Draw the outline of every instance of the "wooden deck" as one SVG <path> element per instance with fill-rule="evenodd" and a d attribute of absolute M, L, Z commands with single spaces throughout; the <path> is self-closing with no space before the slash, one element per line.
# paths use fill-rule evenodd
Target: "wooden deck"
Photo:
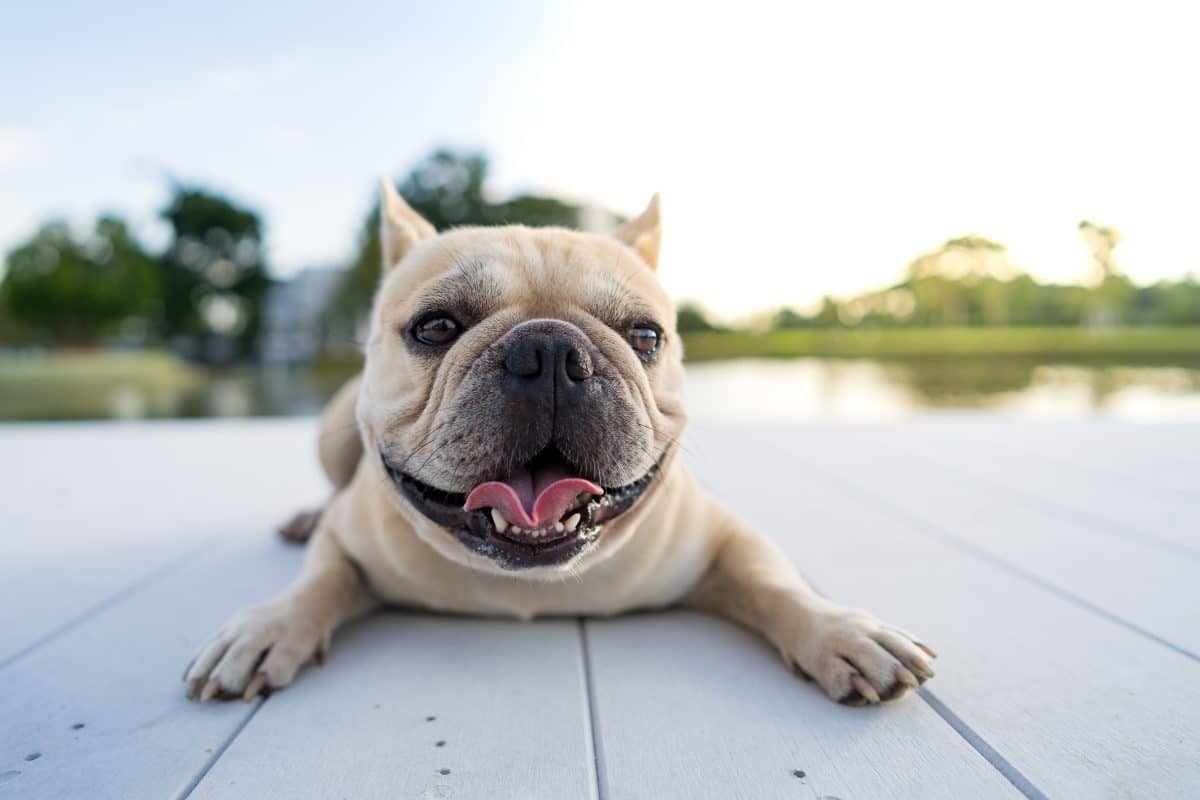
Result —
<path fill-rule="evenodd" d="M 274 540 L 273 525 L 326 491 L 313 454 L 313 420 L 0 426 L 0 798 L 789 798 L 1196 797 L 1200 787 L 1200 426 L 1089 422 L 1036 424 L 978 415 L 938 415 L 898 424 L 693 428 L 686 450 L 701 479 L 782 544 L 820 591 L 919 632 L 940 651 L 937 677 L 916 698 L 881 708 L 840 708 L 788 672 L 765 643 L 724 622 L 687 612 L 647 613 L 607 621 L 560 619 L 531 624 L 398 613 L 379 614 L 338 635 L 327 667 L 306 670 L 291 689 L 252 704 L 187 703 L 178 676 L 196 646 L 235 608 L 268 597 L 293 576 L 302 552 Z"/>

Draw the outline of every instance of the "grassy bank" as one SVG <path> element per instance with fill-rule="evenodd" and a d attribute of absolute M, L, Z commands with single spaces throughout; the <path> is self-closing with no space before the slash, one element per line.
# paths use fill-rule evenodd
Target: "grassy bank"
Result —
<path fill-rule="evenodd" d="M 27 354 L 15 353 L 0 353 L 0 382 L 10 380 L 55 382 L 60 381 L 102 380 L 121 382 L 131 380 L 153 384 L 175 385 L 201 379 L 203 373 L 163 350 L 124 351 L 98 350 L 65 350 Z"/>
<path fill-rule="evenodd" d="M 129 352 L 84 350 L 32 354 L 0 353 L 0 419 L 70 419 L 103 416 L 142 416 L 151 410 L 165 416 L 173 410 L 175 399 L 184 393 L 201 389 L 205 382 L 205 371 L 186 364 L 168 353 L 154 350 Z"/>
<path fill-rule="evenodd" d="M 1186 327 L 1124 327 L 1101 329 L 1065 327 L 1013 327 L 1009 328 L 955 327 L 899 329 L 799 329 L 757 333 L 739 331 L 692 333 L 684 336 L 685 353 L 689 362 L 741 357 L 789 358 L 796 357 L 888 358 L 959 357 L 1016 357 L 1046 359 L 1097 360 L 1137 363 L 1196 363 L 1200 358 L 1200 326 Z"/>

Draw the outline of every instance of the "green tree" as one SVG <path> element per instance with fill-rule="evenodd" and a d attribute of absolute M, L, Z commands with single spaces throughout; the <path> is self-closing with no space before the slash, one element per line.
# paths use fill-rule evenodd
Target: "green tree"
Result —
<path fill-rule="evenodd" d="M 1093 290 L 1089 293 L 1086 304 L 1086 319 L 1090 324 L 1109 325 L 1128 321 L 1134 315 L 1137 290 L 1130 280 L 1122 273 L 1117 264 L 1114 252 L 1121 239 L 1120 234 L 1111 227 L 1084 220 L 1077 225 L 1080 236 L 1092 255 L 1093 264 L 1091 280 L 1095 285 Z"/>
<path fill-rule="evenodd" d="M 257 214 L 224 197 L 199 188 L 176 186 L 171 201 L 160 214 L 172 229 L 172 240 L 162 258 L 165 283 L 164 316 L 166 333 L 180 349 L 206 361 L 224 361 L 252 355 L 261 325 L 263 302 L 270 283 L 264 258 L 261 223 Z"/>
<path fill-rule="evenodd" d="M 698 303 L 684 302 L 679 305 L 677 309 L 676 329 L 680 333 L 703 332 L 721 330 L 719 326 L 713 324 L 709 319 L 706 311 Z"/>
<path fill-rule="evenodd" d="M 87 237 L 77 239 L 67 225 L 59 220 L 45 223 L 31 239 L 13 249 L 7 256 L 5 276 L 0 291 L 11 327 L 19 326 L 28 337 L 63 344 L 85 344 L 118 332 L 122 324 L 134 323 L 144 336 L 155 331 L 161 310 L 161 283 L 157 267 L 129 231 L 125 223 L 115 216 L 102 216 Z"/>
<path fill-rule="evenodd" d="M 770 323 L 770 328 L 774 330 L 812 327 L 813 323 L 812 319 L 799 312 L 795 308 L 789 307 L 785 307 L 778 310 L 772 317 Z"/>
<path fill-rule="evenodd" d="M 487 192 L 488 160 L 479 152 L 439 149 L 415 166 L 399 184 L 399 190 L 405 201 L 440 231 L 459 226 L 522 224 L 533 226 L 577 227 L 580 219 L 581 208 L 555 198 L 525 194 L 498 201 L 490 200 Z M 368 308 L 379 280 L 381 251 L 378 235 L 379 223 L 379 206 L 374 203 L 360 231 L 357 252 L 333 301 L 330 315 L 349 337 Z"/>
<path fill-rule="evenodd" d="M 1121 238 L 1119 234 L 1115 229 L 1086 220 L 1082 220 L 1078 225 L 1078 230 L 1081 238 L 1091 253 L 1093 259 L 1094 279 L 1100 283 L 1104 278 L 1116 275 L 1120 273 L 1113 254 L 1116 247 L 1120 242 Z"/>

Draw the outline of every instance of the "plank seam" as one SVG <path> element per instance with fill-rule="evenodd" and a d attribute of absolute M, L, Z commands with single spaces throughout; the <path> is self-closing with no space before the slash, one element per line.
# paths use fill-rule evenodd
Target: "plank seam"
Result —
<path fill-rule="evenodd" d="M 987 563 L 1037 587 L 1191 660 L 1200 662 L 1200 655 L 1170 641 L 1098 605 L 985 550 L 968 542 L 938 525 L 912 513 L 870 490 L 841 477 L 813 467 L 809 464 L 808 469 L 810 473 L 861 499 L 866 499 L 878 509 L 906 522 L 910 528 L 956 549 L 980 561 Z"/>
<path fill-rule="evenodd" d="M 970 746 L 1020 792 L 1030 800 L 1048 800 L 1047 796 L 1042 792 L 1022 773 L 928 689 L 923 688 L 918 691 L 918 696 L 936 713 Z"/>
<path fill-rule="evenodd" d="M 915 694 L 919 697 L 974 750 L 1029 800 L 1049 800 L 1044 794 L 997 750 L 958 716 L 926 687 L 921 687 Z M 806 576 L 801 574 L 817 594 L 830 600 L 834 599 Z"/>
<path fill-rule="evenodd" d="M 609 794 L 604 753 L 596 695 L 593 668 L 586 621 L 583 617 L 578 617 L 577 622 L 581 652 L 581 658 L 584 686 L 584 703 L 587 720 L 587 736 L 592 754 L 592 762 L 590 766 L 594 782 L 592 795 L 597 800 L 608 800 Z"/>
<path fill-rule="evenodd" d="M 205 762 L 199 770 L 180 791 L 174 796 L 173 800 L 186 800 L 199 785 L 252 719 L 265 704 L 268 698 L 262 696 L 243 717 L 222 743 Z"/>
<path fill-rule="evenodd" d="M 181 568 L 190 560 L 211 544 L 206 542 L 189 550 L 139 578 L 54 628 L 15 652 L 0 659 L 0 671 L 63 635 L 78 627 L 90 619 L 119 604 L 129 597 L 145 589 Z"/>
<path fill-rule="evenodd" d="M 1114 479 L 1131 481 L 1146 487 L 1152 486 L 1156 491 L 1164 491 L 1182 499 L 1191 500 L 1191 493 L 1172 484 L 1153 483 L 1145 479 L 1145 471 L 1127 471 L 1121 468 L 1112 469 L 1110 465 L 1100 465 L 1080 459 L 1064 458 L 1059 455 L 1058 451 L 1047 453 L 1034 447 L 1027 447 L 1022 443 L 1018 444 L 1002 439 L 994 439 L 990 436 L 979 436 L 978 429 L 973 427 L 966 435 L 971 436 L 973 442 L 993 447 L 999 450 L 1015 455 L 1040 458 L 1068 469 L 1081 470 Z"/>
<path fill-rule="evenodd" d="M 922 458 L 928 462 L 943 464 L 954 468 L 958 479 L 968 485 L 999 492 L 1009 497 L 1023 500 L 1051 515 L 1078 524 L 1084 524 L 1104 534 L 1137 542 L 1160 549 L 1168 553 L 1192 559 L 1200 559 L 1200 549 L 1183 543 L 1164 538 L 1156 534 L 1106 519 L 1071 506 L 1065 506 L 1039 494 L 1012 487 L 971 469 L 961 464 L 950 462 L 926 451 L 913 452 L 901 444 L 872 442 L 871 443 L 907 457 Z"/>
<path fill-rule="evenodd" d="M 978 479 L 979 485 L 997 487 L 1009 493 L 1012 497 L 1022 499 L 1052 515 L 1062 519 L 1091 526 L 1103 533 L 1152 546 L 1171 554 L 1193 559 L 1200 559 L 1200 549 L 1183 543 L 1173 541 L 1169 539 L 1094 515 L 1088 512 L 1063 506 L 1042 496 L 1012 489 L 986 479 Z"/>

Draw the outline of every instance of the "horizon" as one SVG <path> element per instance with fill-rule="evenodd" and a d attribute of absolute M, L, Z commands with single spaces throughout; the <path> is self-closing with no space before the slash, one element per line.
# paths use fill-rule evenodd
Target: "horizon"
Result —
<path fill-rule="evenodd" d="M 348 262 L 380 172 L 396 177 L 437 145 L 484 150 L 491 158 L 493 192 L 537 191 L 635 214 L 655 190 L 664 194 L 663 280 L 672 294 L 730 320 L 780 305 L 807 307 L 824 295 L 849 296 L 895 283 L 910 260 L 953 237 L 976 233 L 1007 245 L 1014 264 L 1042 281 L 1069 282 L 1086 277 L 1091 258 L 1075 227 L 1082 218 L 1113 227 L 1123 235 L 1116 262 L 1139 285 L 1200 270 L 1194 243 L 1200 116 L 1186 100 L 1200 57 L 1188 43 L 1190 10 L 1097 10 L 1085 4 L 1008 6 L 1001 12 L 922 2 L 917 8 L 834 8 L 759 15 L 751 3 L 734 20 L 703 11 L 679 15 L 664 7 L 533 4 L 505 10 L 467 3 L 377 11 L 355 5 L 332 14 L 304 4 L 285 17 L 218 3 L 196 18 L 177 10 L 128 2 L 115 9 L 78 6 L 71 29 L 62 29 L 59 12 L 26 6 L 10 15 L 0 89 L 8 100 L 0 118 L 0 246 L 6 251 L 51 216 L 86 225 L 103 209 L 123 215 L 149 247 L 166 239 L 156 215 L 167 197 L 164 173 L 225 193 L 262 214 L 274 275 Z"/>

